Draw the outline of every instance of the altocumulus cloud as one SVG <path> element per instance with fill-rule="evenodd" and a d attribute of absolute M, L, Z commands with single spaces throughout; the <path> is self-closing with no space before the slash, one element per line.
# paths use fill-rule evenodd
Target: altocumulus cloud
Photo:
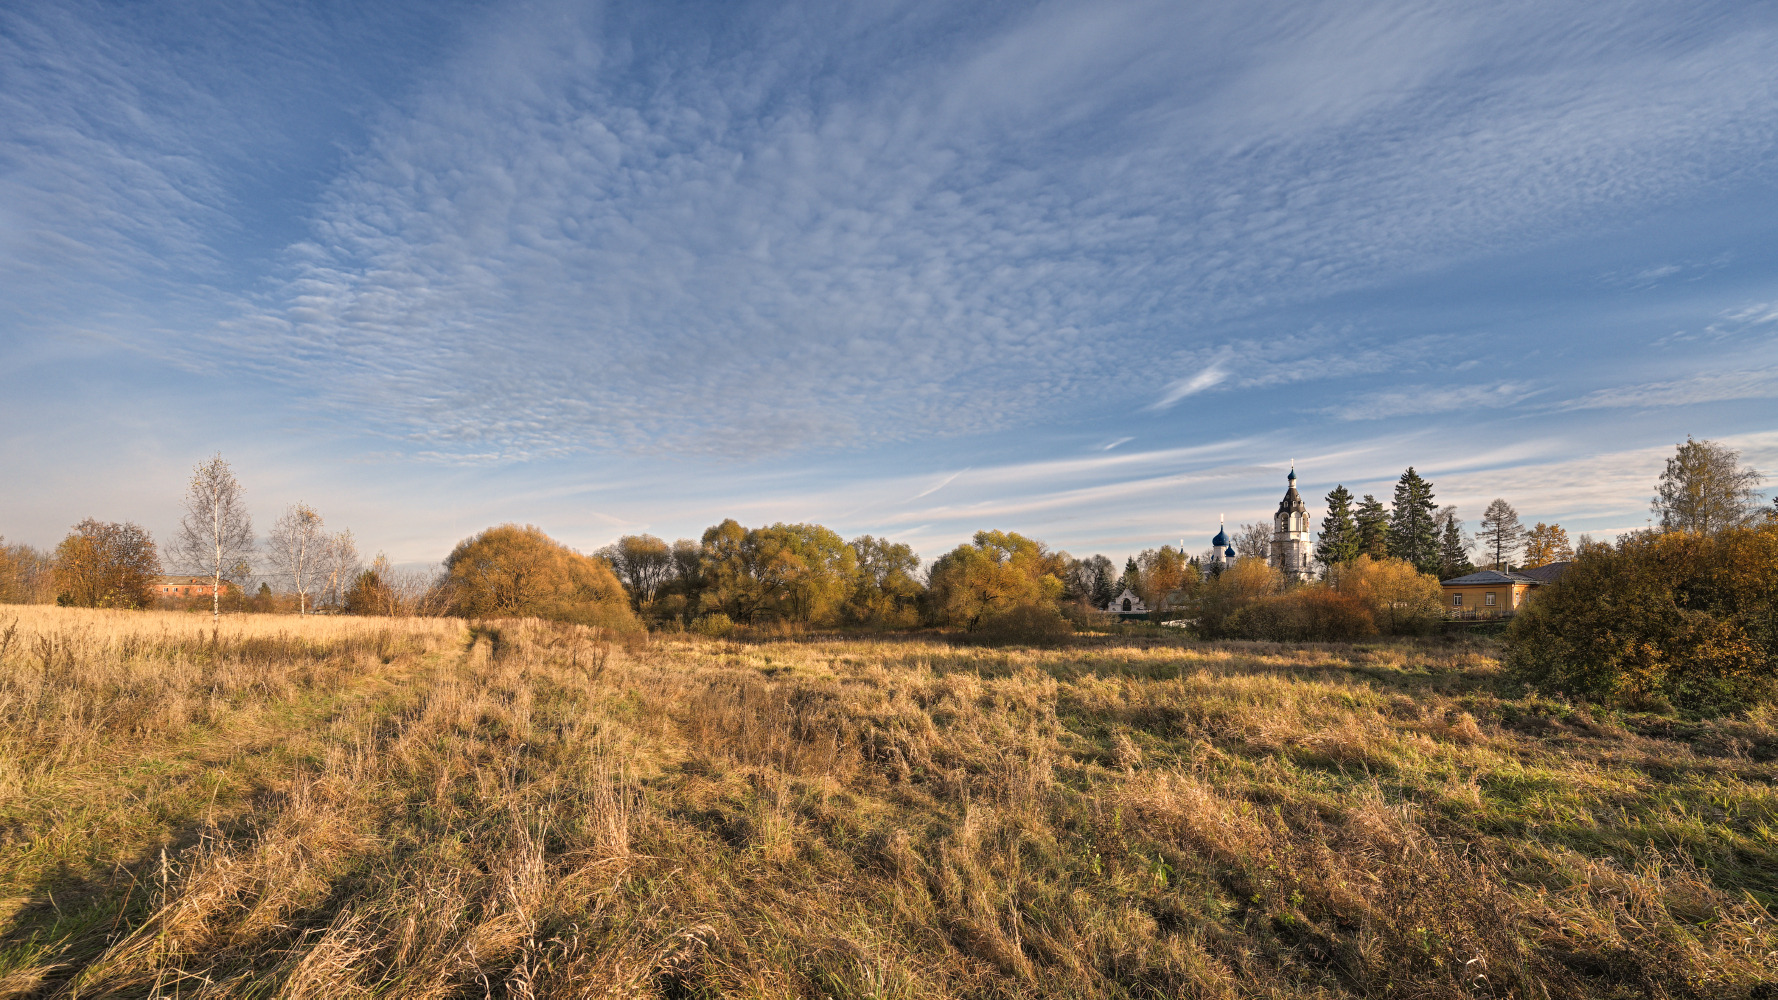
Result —
<path fill-rule="evenodd" d="M 133 42 L 148 26 L 96 6 L 23 5 L 0 15 L 0 248 L 8 306 L 47 330 L 49 317 L 206 370 L 245 368 L 288 382 L 346 421 L 403 439 L 404 454 L 468 463 L 594 449 L 714 454 L 813 449 L 994 431 L 1106 407 L 1186 410 L 1193 395 L 1377 373 L 1429 384 L 1422 360 L 1439 341 L 1376 343 L 1337 327 L 1240 339 L 1217 325 L 1463 261 L 1483 247 L 1536 247 L 1597 218 L 1625 218 L 1771 160 L 1774 26 L 1732 6 L 1629 2 L 1609 15 L 1536 3 L 1262 3 L 1225 8 L 1114 0 L 981 9 L 917 2 L 845 10 L 817 3 L 664 10 L 657 5 L 544 3 L 487 10 L 424 59 L 387 24 L 360 33 L 394 43 L 350 52 L 326 17 L 269 4 L 242 6 L 228 29 L 196 33 L 185 62 Z M 307 137 L 345 151 L 315 159 L 288 220 L 261 219 Z M 1512 394 L 1485 387 L 1446 397 L 1483 409 Z M 349 129 L 313 108 L 369 107 Z M 382 62 L 401 66 L 400 87 L 365 75 Z M 257 241 L 277 243 L 271 268 L 258 263 Z"/>

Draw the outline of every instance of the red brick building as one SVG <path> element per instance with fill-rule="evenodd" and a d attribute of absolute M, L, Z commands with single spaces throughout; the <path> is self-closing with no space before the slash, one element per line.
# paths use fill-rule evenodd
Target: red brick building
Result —
<path fill-rule="evenodd" d="M 161 597 L 209 597 L 216 590 L 214 578 L 183 576 L 158 576 L 152 586 L 155 593 Z M 229 585 L 226 581 L 221 585 L 225 594 Z"/>

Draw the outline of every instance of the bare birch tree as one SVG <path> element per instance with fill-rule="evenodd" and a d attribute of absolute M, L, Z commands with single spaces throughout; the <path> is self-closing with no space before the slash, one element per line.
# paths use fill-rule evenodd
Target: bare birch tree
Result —
<path fill-rule="evenodd" d="M 325 576 L 325 592 L 327 601 L 331 606 L 338 607 L 343 603 L 344 594 L 357 576 L 361 567 L 353 535 L 349 529 L 328 536 L 323 554 L 322 571 Z"/>
<path fill-rule="evenodd" d="M 244 491 L 226 460 L 218 453 L 195 467 L 183 504 L 185 513 L 172 549 L 177 559 L 199 572 L 213 577 L 213 623 L 219 623 L 221 585 L 224 580 L 244 577 L 251 573 L 250 560 L 254 546 L 250 516 L 245 505 Z"/>
<path fill-rule="evenodd" d="M 289 507 L 275 523 L 268 537 L 268 556 L 280 575 L 289 581 L 299 600 L 299 615 L 307 613 L 309 592 L 321 574 L 329 540 L 324 530 L 324 521 L 320 514 L 307 504 L 297 503 Z"/>

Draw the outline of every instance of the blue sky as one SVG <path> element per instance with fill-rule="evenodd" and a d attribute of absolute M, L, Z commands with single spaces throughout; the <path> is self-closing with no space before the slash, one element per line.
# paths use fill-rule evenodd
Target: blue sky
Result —
<path fill-rule="evenodd" d="M 1525 516 L 1603 535 L 1642 526 L 1661 459 L 1688 433 L 1733 444 L 1758 468 L 1778 470 L 1778 7 L 1756 3 L 929 3 L 119 4 L 25 1 L 0 10 L 0 528 L 9 540 L 51 544 L 79 518 L 135 519 L 165 537 L 190 465 L 217 450 L 234 461 L 262 525 L 299 499 L 401 562 L 437 561 L 462 536 L 499 521 L 533 522 L 583 550 L 631 532 L 690 537 L 727 515 L 749 524 L 801 520 L 905 539 L 929 558 L 983 527 L 1019 530 L 1076 553 L 1123 554 L 1270 515 L 1292 458 L 1313 501 L 1337 484 L 1379 495 L 1411 463 L 1471 522 L 1498 495 Z"/>

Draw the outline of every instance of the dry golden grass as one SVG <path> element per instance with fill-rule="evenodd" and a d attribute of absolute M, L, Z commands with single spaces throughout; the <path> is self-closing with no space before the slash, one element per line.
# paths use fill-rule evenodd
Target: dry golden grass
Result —
<path fill-rule="evenodd" d="M 0 608 L 0 996 L 778 996 L 895 997 L 1077 996 L 1756 997 L 1774 974 L 1778 725 L 1764 714 L 1716 723 L 1611 715 L 1507 691 L 1486 646 L 1318 647 L 1109 641 L 1069 650 L 985 650 L 926 641 L 759 643 L 611 638 L 588 628 L 416 619 L 230 617 L 214 635 L 205 616 Z"/>

